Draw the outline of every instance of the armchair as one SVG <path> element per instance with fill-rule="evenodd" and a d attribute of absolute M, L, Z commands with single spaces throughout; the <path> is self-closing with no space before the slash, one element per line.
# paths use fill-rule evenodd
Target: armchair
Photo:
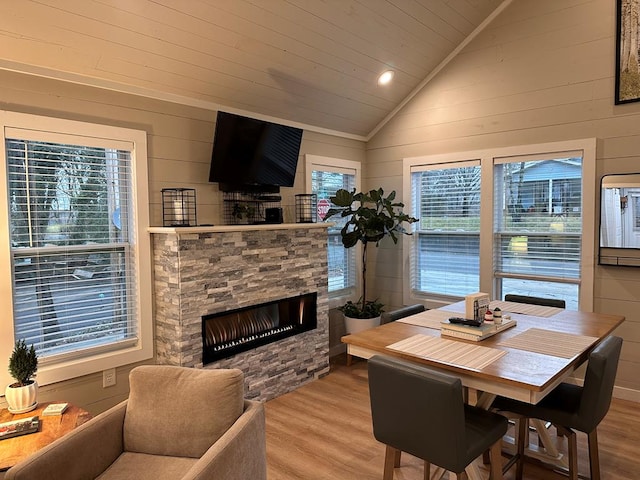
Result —
<path fill-rule="evenodd" d="M 243 373 L 236 369 L 223 369 L 215 370 L 153 365 L 135 367 L 130 374 L 130 395 L 128 399 L 99 415 L 10 469 L 6 475 L 6 480 L 38 479 L 43 480 L 122 480 L 134 478 L 138 480 L 188 480 L 223 479 L 227 480 L 266 479 L 266 449 L 264 405 L 258 402 L 244 400 Z"/>

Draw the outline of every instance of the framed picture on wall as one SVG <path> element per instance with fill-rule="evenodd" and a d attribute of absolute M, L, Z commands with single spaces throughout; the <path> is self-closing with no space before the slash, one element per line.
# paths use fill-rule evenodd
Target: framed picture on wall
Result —
<path fill-rule="evenodd" d="M 615 91 L 615 104 L 619 104 L 640 101 L 640 66 L 638 50 L 640 43 L 640 29 L 639 25 L 640 13 L 640 0 L 616 0 L 616 68 Z"/>

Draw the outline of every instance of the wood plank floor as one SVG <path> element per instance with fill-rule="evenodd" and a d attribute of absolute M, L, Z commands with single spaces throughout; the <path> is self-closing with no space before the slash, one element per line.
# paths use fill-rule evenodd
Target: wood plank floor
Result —
<path fill-rule="evenodd" d="M 373 438 L 371 423 L 366 366 L 366 361 L 359 360 L 347 368 L 343 357 L 332 360 L 331 374 L 266 403 L 268 475 L 269 480 L 302 479 L 325 480 L 381 480 L 385 448 Z M 638 403 L 614 399 L 609 413 L 598 428 L 602 479 L 640 479 L 640 419 Z M 403 453 L 401 468 L 396 470 L 394 480 L 422 480 L 422 461 Z M 551 480 L 567 478 L 533 463 L 526 463 L 523 478 L 530 480 Z M 580 475 L 589 476 L 586 435 L 578 433 Z M 514 480 L 513 468 L 504 477 L 508 480 Z"/>

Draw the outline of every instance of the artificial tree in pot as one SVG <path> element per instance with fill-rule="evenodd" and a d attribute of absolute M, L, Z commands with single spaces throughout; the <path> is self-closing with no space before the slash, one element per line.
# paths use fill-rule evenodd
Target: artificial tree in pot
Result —
<path fill-rule="evenodd" d="M 341 231 L 341 237 L 344 248 L 354 247 L 358 242 L 362 243 L 362 269 L 361 273 L 362 289 L 362 295 L 357 303 L 350 301 L 340 308 L 346 318 L 367 319 L 378 319 L 383 311 L 383 304 L 375 300 L 367 300 L 367 284 L 366 280 L 367 260 L 367 245 L 373 243 L 377 246 L 385 237 L 389 237 L 397 244 L 399 234 L 411 234 L 404 227 L 404 223 L 411 224 L 419 220 L 401 211 L 405 204 L 399 202 L 395 202 L 396 192 L 392 191 L 386 198 L 382 188 L 365 193 L 340 189 L 330 200 L 338 208 L 331 208 L 326 215 L 325 221 L 336 214 L 348 219 Z M 360 330 L 369 327 L 365 326 L 347 328 L 348 333 L 355 333 L 353 329 Z"/>
<path fill-rule="evenodd" d="M 20 413 L 29 411 L 35 409 L 37 405 L 37 384 L 33 377 L 37 371 L 38 363 L 37 354 L 33 345 L 28 348 L 24 340 L 18 340 L 15 344 L 14 349 L 10 358 L 8 369 L 10 374 L 16 381 L 6 387 L 5 396 L 10 412 L 15 413 Z"/>

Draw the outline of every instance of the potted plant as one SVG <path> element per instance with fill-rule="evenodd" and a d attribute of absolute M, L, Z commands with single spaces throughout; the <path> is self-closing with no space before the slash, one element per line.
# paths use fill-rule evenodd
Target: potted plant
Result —
<path fill-rule="evenodd" d="M 365 193 L 340 189 L 330 200 L 338 208 L 330 208 L 324 221 L 336 214 L 348 219 L 341 231 L 341 237 L 344 248 L 354 247 L 358 242 L 362 243 L 362 269 L 361 273 L 362 289 L 362 295 L 357 302 L 349 301 L 339 309 L 344 313 L 347 333 L 355 333 L 379 324 L 380 316 L 383 311 L 383 304 L 375 300 L 367 300 L 366 265 L 368 244 L 375 243 L 376 248 L 385 237 L 389 237 L 397 244 L 399 234 L 411 234 L 403 227 L 405 223 L 411 224 L 419 220 L 401 211 L 405 204 L 398 202 L 394 202 L 397 192 L 393 191 L 385 198 L 383 188 Z"/>
<path fill-rule="evenodd" d="M 8 408 L 11 413 L 20 413 L 27 412 L 36 408 L 37 404 L 37 382 L 32 379 L 37 370 L 38 364 L 38 359 L 34 346 L 27 347 L 25 340 L 18 340 L 15 344 L 12 354 L 9 360 L 9 365 L 8 369 L 10 374 L 16 381 L 6 387 L 5 393 L 5 397 L 8 404 Z"/>

